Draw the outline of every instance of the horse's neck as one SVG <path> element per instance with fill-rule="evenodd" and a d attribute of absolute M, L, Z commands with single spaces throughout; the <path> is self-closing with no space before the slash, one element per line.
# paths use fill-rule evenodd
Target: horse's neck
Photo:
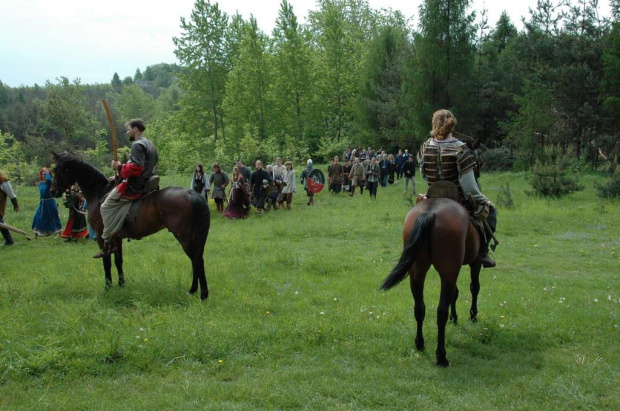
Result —
<path fill-rule="evenodd" d="M 100 172 L 93 168 L 86 167 L 82 167 L 77 174 L 76 180 L 86 200 L 89 204 L 97 201 L 106 194 L 106 183 L 107 181 L 104 176 Z"/>

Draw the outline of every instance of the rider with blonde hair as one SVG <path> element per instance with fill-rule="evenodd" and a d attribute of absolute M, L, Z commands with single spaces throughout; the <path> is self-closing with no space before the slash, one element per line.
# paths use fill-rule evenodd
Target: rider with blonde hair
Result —
<path fill-rule="evenodd" d="M 465 144 L 452 136 L 452 131 L 458 122 L 449 110 L 442 109 L 437 111 L 433 114 L 431 136 L 421 147 L 418 154 L 418 160 L 422 176 L 427 182 L 430 190 L 433 183 L 440 181 L 452 181 L 458 188 L 460 201 L 470 212 L 475 219 L 481 221 L 485 218 L 494 233 L 496 225 L 496 211 L 494 206 L 484 194 L 482 194 L 474 176 L 474 170 L 476 163 L 474 156 Z M 496 262 L 489 257 L 489 243 L 486 231 L 482 228 L 480 232 L 480 251 L 477 259 L 485 268 L 494 267 Z M 476 204 L 475 210 L 467 199 L 472 196 Z M 477 224 L 478 229 L 483 226 Z"/>

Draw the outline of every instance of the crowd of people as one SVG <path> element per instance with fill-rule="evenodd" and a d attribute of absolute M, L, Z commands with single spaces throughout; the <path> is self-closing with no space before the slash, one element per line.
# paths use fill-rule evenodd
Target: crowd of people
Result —
<path fill-rule="evenodd" d="M 296 177 L 292 161 L 286 161 L 283 165 L 281 157 L 277 157 L 272 165 L 264 166 L 260 159 L 255 162 L 253 171 L 243 164 L 242 159 L 237 159 L 231 173 L 232 178 L 224 171 L 218 162 L 213 163 L 210 176 L 205 173 L 203 164 L 197 164 L 189 188 L 206 197 L 211 197 L 216 206 L 217 212 L 231 219 L 247 218 L 251 205 L 255 207 L 260 217 L 265 212 L 273 210 L 285 209 L 290 210 L 296 188 Z M 223 208 L 226 202 L 228 207 Z"/>
<path fill-rule="evenodd" d="M 349 148 L 342 155 L 345 164 L 341 163 L 339 155 L 329 160 L 328 173 L 327 179 L 330 193 L 338 193 L 345 192 L 354 197 L 357 187 L 362 195 L 365 187 L 371 198 L 376 198 L 378 186 L 384 187 L 394 184 L 396 180 L 405 177 L 404 193 L 408 192 L 409 183 L 411 183 L 411 195 L 416 194 L 415 185 L 415 169 L 416 165 L 414 157 L 407 149 L 398 151 L 398 155 L 388 154 L 384 150 L 375 151 L 370 147 L 366 150 L 358 148 Z"/>
<path fill-rule="evenodd" d="M 241 159 L 237 159 L 230 174 L 223 170 L 221 164 L 217 162 L 213 163 L 211 173 L 207 173 L 203 164 L 197 163 L 190 182 L 190 188 L 206 198 L 211 198 L 215 205 L 217 212 L 231 219 L 246 218 L 253 206 L 259 216 L 272 210 L 291 209 L 294 195 L 297 191 L 297 178 L 292 161 L 283 162 L 281 157 L 276 157 L 273 163 L 265 166 L 261 160 L 256 160 L 253 171 L 244 164 Z M 343 154 L 344 164 L 340 162 L 340 155 L 329 160 L 326 183 L 329 193 L 347 193 L 352 197 L 358 187 L 361 195 L 366 188 L 372 199 L 376 198 L 378 186 L 385 187 L 394 183 L 401 178 L 405 178 L 405 193 L 409 193 L 409 187 L 411 183 L 411 195 L 416 194 L 415 186 L 415 160 L 408 150 L 399 150 L 397 155 L 388 154 L 384 151 L 373 151 L 370 147 L 366 150 L 359 148 L 348 148 Z M 299 178 L 306 195 L 306 205 L 314 204 L 314 193 L 308 186 L 307 180 L 314 167 L 312 158 L 308 160 Z"/>

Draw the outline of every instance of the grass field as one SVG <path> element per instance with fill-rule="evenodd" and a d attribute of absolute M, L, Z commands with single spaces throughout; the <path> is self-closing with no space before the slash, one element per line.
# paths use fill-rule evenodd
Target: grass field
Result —
<path fill-rule="evenodd" d="M 16 246 L 0 249 L 0 409 L 345 409 L 620 409 L 620 281 L 620 201 L 598 200 L 592 182 L 602 177 L 591 175 L 581 178 L 587 189 L 556 201 L 527 197 L 523 191 L 529 188 L 526 174 L 485 174 L 481 181 L 485 193 L 495 201 L 502 184 L 510 183 L 516 208 L 499 210 L 497 268 L 482 271 L 478 323 L 469 323 L 469 277 L 467 268 L 460 275 L 459 325 L 447 325 L 447 352 L 452 365 L 446 369 L 435 367 L 436 316 L 439 282 L 433 271 L 426 280 L 426 352 L 415 351 L 413 301 L 406 282 L 385 294 L 377 289 L 400 255 L 402 223 L 410 205 L 402 193 L 402 182 L 379 191 L 377 198 L 320 193 L 313 208 L 306 206 L 302 192 L 295 195 L 292 211 L 267 214 L 260 219 L 253 212 L 247 221 L 230 221 L 214 214 L 205 256 L 210 295 L 206 302 L 187 294 L 191 281 L 191 265 L 170 233 L 165 232 L 125 245 L 126 286 L 105 292 L 101 262 L 90 257 L 98 249 L 93 242 L 67 243 L 54 237 L 29 241 L 15 234 Z M 18 215 L 7 209 L 6 223 L 28 229 L 39 198 L 35 187 L 17 187 L 21 210 Z M 189 178 L 163 178 L 164 184 L 187 185 Z M 62 209 L 61 220 L 66 223 L 67 211 Z"/>

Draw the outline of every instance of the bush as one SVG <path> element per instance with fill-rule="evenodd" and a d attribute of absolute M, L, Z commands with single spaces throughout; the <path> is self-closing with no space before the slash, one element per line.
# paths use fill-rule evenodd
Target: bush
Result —
<path fill-rule="evenodd" d="M 544 148 L 542 156 L 537 160 L 535 165 L 532 170 L 533 174 L 530 182 L 534 191 L 525 193 L 532 195 L 559 198 L 567 194 L 577 191 L 583 190 L 583 186 L 579 185 L 577 177 L 569 175 L 569 170 L 571 163 L 569 156 L 561 151 L 559 146 L 549 146 Z"/>
<path fill-rule="evenodd" d="M 616 172 L 608 181 L 603 184 L 600 184 L 596 182 L 594 184 L 598 192 L 598 197 L 603 198 L 615 198 L 620 196 L 620 174 Z"/>
<path fill-rule="evenodd" d="M 507 171 L 511 170 L 516 160 L 516 158 L 510 151 L 507 147 L 499 147 L 494 149 L 490 149 L 482 153 L 481 158 L 481 163 L 483 171 Z"/>
<path fill-rule="evenodd" d="M 512 197 L 509 183 L 506 183 L 506 185 L 502 185 L 496 200 L 497 205 L 503 208 L 512 209 L 515 205 Z"/>
<path fill-rule="evenodd" d="M 318 160 L 318 162 L 327 162 L 326 160 L 334 157 L 335 156 L 342 156 L 344 152 L 351 144 L 350 140 L 347 138 L 341 138 L 339 142 L 335 138 L 329 137 L 323 137 L 320 139 L 319 148 L 315 155 L 315 160 Z"/>

